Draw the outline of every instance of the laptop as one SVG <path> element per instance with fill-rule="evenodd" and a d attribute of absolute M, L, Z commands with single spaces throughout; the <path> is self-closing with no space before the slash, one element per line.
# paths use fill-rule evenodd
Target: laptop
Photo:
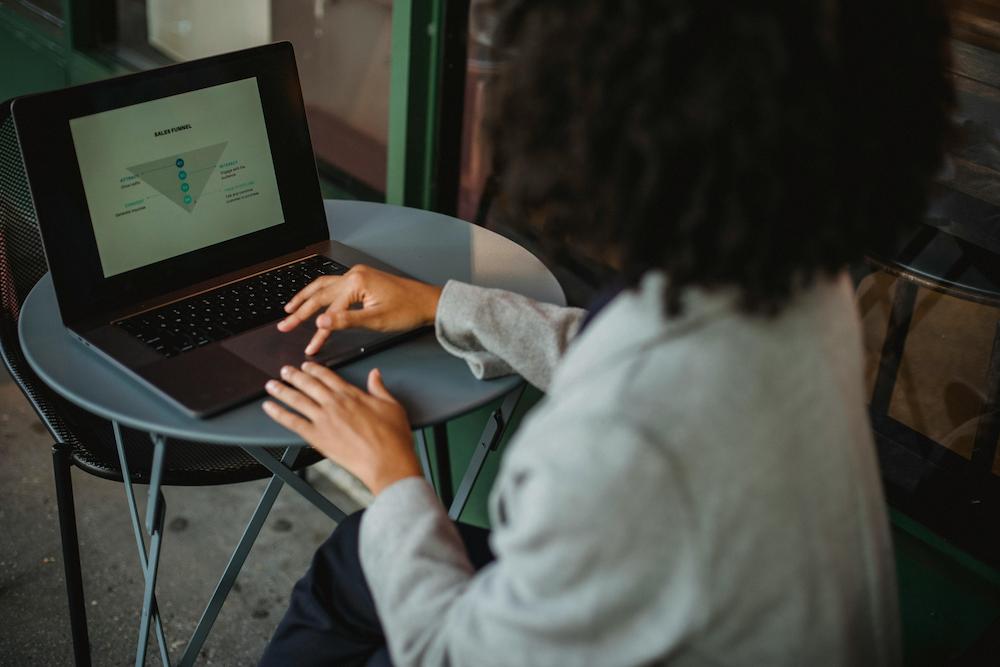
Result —
<path fill-rule="evenodd" d="M 15 100 L 12 112 L 62 320 L 70 334 L 191 416 L 207 417 L 255 398 L 283 364 L 300 364 L 315 325 L 305 322 L 292 333 L 280 333 L 275 326 L 289 297 L 319 276 L 342 274 L 358 262 L 403 275 L 375 258 L 330 239 L 292 46 L 286 41 Z M 363 330 L 335 332 L 313 360 L 333 367 L 378 350 L 413 332 L 386 334 Z"/>

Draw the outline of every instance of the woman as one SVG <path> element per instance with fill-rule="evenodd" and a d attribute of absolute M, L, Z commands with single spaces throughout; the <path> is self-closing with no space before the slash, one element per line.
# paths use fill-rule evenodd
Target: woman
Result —
<path fill-rule="evenodd" d="M 268 385 L 267 413 L 360 478 L 376 496 L 371 507 L 343 523 L 318 553 L 264 657 L 264 664 L 384 664 L 411 665 L 891 665 L 900 661 L 899 631 L 890 537 L 865 405 L 858 320 L 845 267 L 872 247 L 886 249 L 922 215 L 931 176 L 939 166 L 950 103 L 944 10 L 933 0 L 814 0 L 783 3 L 609 0 L 523 1 L 509 3 L 501 35 L 512 51 L 492 126 L 509 210 L 556 250 L 570 247 L 618 268 L 619 294 L 596 312 L 542 305 L 512 294 L 450 282 L 443 289 L 389 276 L 364 267 L 313 283 L 287 305 L 286 331 L 319 313 L 312 353 L 332 331 L 353 325 L 388 330 L 433 323 L 440 343 L 482 378 L 515 371 L 548 393 L 510 443 L 491 497 L 491 538 L 453 523 L 419 472 L 405 413 L 374 370 L 363 392 L 314 363 L 288 370 Z"/>

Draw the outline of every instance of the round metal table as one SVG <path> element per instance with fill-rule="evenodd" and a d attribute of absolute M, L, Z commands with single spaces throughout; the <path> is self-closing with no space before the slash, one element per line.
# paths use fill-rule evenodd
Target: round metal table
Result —
<path fill-rule="evenodd" d="M 162 663 L 170 664 L 166 641 L 157 611 L 155 589 L 165 507 L 160 482 L 167 437 L 242 448 L 274 473 L 178 664 L 192 665 L 283 484 L 287 484 L 338 522 L 345 514 L 290 469 L 304 442 L 265 416 L 258 400 L 205 420 L 184 414 L 70 336 L 61 322 L 50 275 L 39 281 L 23 304 L 19 321 L 19 337 L 25 357 L 40 379 L 64 398 L 113 422 L 145 587 L 135 665 L 144 664 L 150 630 L 157 636 Z M 563 292 L 553 275 L 527 250 L 500 235 L 452 217 L 415 209 L 365 202 L 330 200 L 325 203 L 331 238 L 361 250 L 423 281 L 440 284 L 450 279 L 509 290 L 547 303 L 566 304 Z M 449 355 L 438 345 L 432 333 L 426 333 L 336 369 L 345 379 L 362 387 L 370 368 L 380 367 L 389 390 L 403 403 L 414 427 L 425 475 L 430 471 L 422 427 L 438 425 L 505 396 L 501 407 L 491 416 L 457 492 L 450 513 L 457 518 L 487 454 L 496 445 L 523 389 L 523 380 L 514 376 L 485 381 L 474 379 L 464 362 Z M 154 447 L 145 522 L 150 544 L 147 550 L 121 435 L 122 425 L 150 433 Z M 285 446 L 280 460 L 263 447 Z"/>
<path fill-rule="evenodd" d="M 46 275 L 33 289 L 23 306 L 18 328 L 26 360 L 42 380 L 63 397 L 89 411 L 126 426 L 179 439 L 234 445 L 290 445 L 300 443 L 299 438 L 267 418 L 258 400 L 206 420 L 185 415 L 91 351 L 67 333 L 60 320 L 50 276 Z M 359 249 L 424 281 L 440 284 L 449 279 L 510 290 L 541 301 L 564 304 L 564 295 L 557 281 L 537 258 L 515 243 L 495 233 L 451 217 L 421 210 L 365 202 L 326 201 L 326 212 L 332 238 Z M 370 368 L 380 367 L 388 387 L 405 406 L 414 427 L 443 423 L 509 393 L 521 381 L 513 376 L 481 382 L 472 377 L 463 361 L 450 356 L 438 345 L 432 333 L 428 333 L 337 369 L 339 374 L 361 387 Z"/>

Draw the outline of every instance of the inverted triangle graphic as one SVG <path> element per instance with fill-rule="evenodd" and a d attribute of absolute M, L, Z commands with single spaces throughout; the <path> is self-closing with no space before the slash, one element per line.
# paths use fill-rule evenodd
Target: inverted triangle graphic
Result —
<path fill-rule="evenodd" d="M 224 142 L 157 159 L 152 161 L 128 167 L 130 172 L 188 212 L 193 211 L 210 177 L 216 168 L 228 142 Z"/>

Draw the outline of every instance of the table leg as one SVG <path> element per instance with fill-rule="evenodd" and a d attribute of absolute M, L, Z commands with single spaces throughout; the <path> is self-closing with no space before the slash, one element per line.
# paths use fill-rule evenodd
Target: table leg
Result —
<path fill-rule="evenodd" d="M 163 519 L 165 508 L 165 503 L 161 493 L 157 492 L 157 501 L 154 508 L 153 527 L 150 538 L 150 554 L 145 579 L 145 586 L 141 616 L 139 637 L 135 665 L 140 667 L 144 665 L 149 636 L 151 615 L 153 610 L 155 590 L 162 539 Z M 165 662 L 165 667 L 169 665 L 169 662 Z"/>
<path fill-rule="evenodd" d="M 283 464 L 263 447 L 242 446 L 242 449 L 291 487 L 306 499 L 336 522 L 340 523 L 347 515 L 321 494 L 295 474 L 293 470 Z"/>
<path fill-rule="evenodd" d="M 498 409 L 492 413 L 491 417 L 482 434 L 457 490 L 454 499 L 449 508 L 449 518 L 457 521 L 467 502 L 473 486 L 479 475 L 488 453 L 496 449 L 525 390 L 524 383 L 520 387 L 507 395 Z"/>
<path fill-rule="evenodd" d="M 271 479 L 250 519 L 238 544 L 217 585 L 209 602 L 198 623 L 179 663 L 179 667 L 187 667 L 193 665 L 245 561 L 284 483 L 282 479 L 275 474 Z M 303 448 L 299 447 L 287 447 L 279 463 L 290 468 Z"/>
<path fill-rule="evenodd" d="M 420 428 L 414 432 L 416 440 L 416 448 L 423 474 L 428 483 L 434 486 L 434 482 L 429 460 L 428 446 L 424 429 Z"/>
<path fill-rule="evenodd" d="M 438 478 L 438 492 L 442 504 L 447 507 L 452 504 L 454 494 L 453 479 L 448 436 L 446 423 L 433 425 L 432 429 L 434 441 Z"/>
<path fill-rule="evenodd" d="M 149 560 L 147 556 L 146 548 L 133 488 L 130 471 L 125 452 L 120 426 L 117 422 L 112 422 L 116 444 L 130 515 L 144 581 L 148 580 L 149 574 Z M 151 603 L 150 612 L 154 626 L 154 631 L 159 645 L 161 661 L 165 666 L 170 664 L 167 649 L 167 644 L 158 611 L 154 593 Z M 145 641 L 142 646 L 143 658 L 145 654 Z M 157 558 L 159 553 L 159 546 L 157 541 Z M 152 503 L 152 495 L 148 501 Z M 157 492 L 157 496 L 163 495 Z"/>
<path fill-rule="evenodd" d="M 162 470 L 165 457 L 165 438 L 158 434 L 149 434 L 154 445 L 154 449 L 150 475 L 150 481 L 148 491 L 146 513 L 146 529 L 152 535 L 156 514 L 158 509 L 157 505 L 160 495 L 160 489 L 162 477 Z"/>

